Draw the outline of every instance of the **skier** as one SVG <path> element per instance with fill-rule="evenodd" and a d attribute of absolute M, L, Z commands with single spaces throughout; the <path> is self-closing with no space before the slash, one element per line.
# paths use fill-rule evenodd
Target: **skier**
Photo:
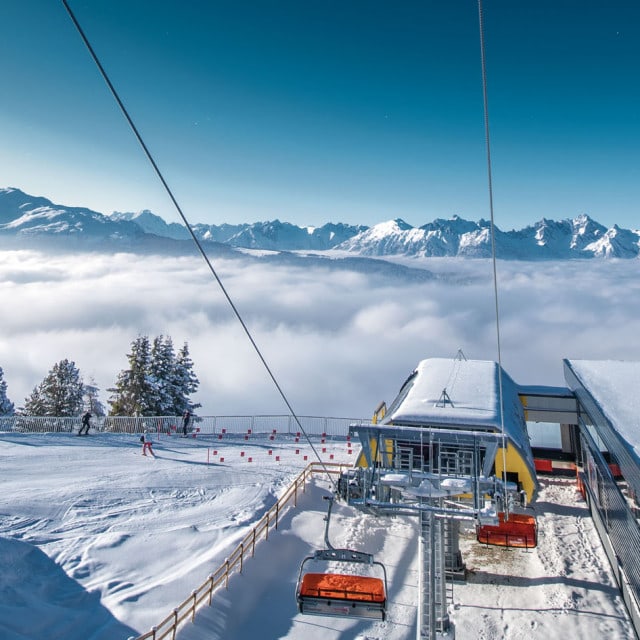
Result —
<path fill-rule="evenodd" d="M 190 422 L 191 416 L 189 409 L 184 411 L 182 423 L 183 435 L 182 437 L 187 437 L 187 430 Z"/>
<path fill-rule="evenodd" d="M 152 449 L 152 439 L 146 428 L 141 439 L 143 444 L 142 451 L 142 455 L 146 456 L 147 449 L 152 457 L 156 457 Z"/>
<path fill-rule="evenodd" d="M 84 431 L 84 435 L 88 435 L 89 430 L 90 426 L 90 419 L 92 415 L 90 411 L 87 411 L 82 417 L 82 423 L 78 435 L 83 435 L 83 429 Z"/>

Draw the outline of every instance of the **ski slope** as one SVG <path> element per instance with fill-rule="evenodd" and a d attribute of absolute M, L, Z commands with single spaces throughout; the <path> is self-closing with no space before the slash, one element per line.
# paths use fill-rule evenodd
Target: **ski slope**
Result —
<path fill-rule="evenodd" d="M 0 461 L 3 471 L 3 496 L 0 511 L 0 594 L 0 637 L 10 640 L 123 640 L 149 630 L 200 585 L 275 501 L 311 458 L 310 446 L 295 443 L 290 436 L 215 439 L 163 437 L 154 444 L 157 458 L 143 458 L 137 435 L 91 433 L 87 438 L 68 434 L 0 434 Z M 469 573 L 467 583 L 454 585 L 450 614 L 457 640 L 592 637 L 624 640 L 634 635 L 588 512 L 571 479 L 544 479 L 537 506 L 539 513 L 539 547 L 529 551 L 482 547 L 467 533 L 460 544 Z M 417 568 L 417 527 L 410 518 L 374 518 L 337 503 L 329 536 L 334 546 L 348 546 L 371 552 L 386 565 L 389 576 L 389 608 L 386 622 L 303 616 L 296 611 L 294 591 L 300 561 L 323 543 L 328 482 L 317 478 L 292 511 L 281 520 L 277 532 L 259 544 L 256 554 L 230 581 L 228 590 L 217 591 L 211 607 L 206 607 L 177 633 L 180 640 L 318 639 L 401 640 L 416 638 Z M 329 440 L 322 446 L 316 438 L 315 447 L 327 461 L 352 461 L 344 439 Z"/>

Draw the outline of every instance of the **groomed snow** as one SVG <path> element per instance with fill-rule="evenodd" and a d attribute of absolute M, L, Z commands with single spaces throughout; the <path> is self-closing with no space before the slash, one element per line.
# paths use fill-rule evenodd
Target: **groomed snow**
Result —
<path fill-rule="evenodd" d="M 304 467 L 310 450 L 288 437 L 216 440 L 163 438 L 156 444 L 157 459 L 142 457 L 137 436 L 93 433 L 87 438 L 64 434 L 4 434 L 0 434 L 4 492 L 0 521 L 0 552 L 3 570 L 0 574 L 0 637 L 7 640 L 123 640 L 149 630 L 205 580 Z M 593 525 L 572 479 L 543 479 L 539 500 L 539 547 L 531 551 L 481 547 L 466 533 L 461 545 L 469 573 L 467 583 L 454 585 L 451 615 L 457 640 L 592 637 L 624 640 L 634 636 Z M 255 557 L 245 563 L 244 572 L 233 576 L 230 585 L 177 634 L 180 640 L 318 639 L 405 640 L 416 638 L 417 544 L 415 521 L 408 518 L 375 518 L 337 504 L 330 533 L 332 543 L 371 552 L 386 565 L 390 581 L 388 619 L 384 623 L 298 615 L 293 595 L 299 564 L 306 555 L 322 546 L 328 482 L 318 479 L 281 521 L 278 531 L 260 543 Z M 316 448 L 337 461 L 353 460 L 342 438 L 320 445 L 316 438 Z"/>

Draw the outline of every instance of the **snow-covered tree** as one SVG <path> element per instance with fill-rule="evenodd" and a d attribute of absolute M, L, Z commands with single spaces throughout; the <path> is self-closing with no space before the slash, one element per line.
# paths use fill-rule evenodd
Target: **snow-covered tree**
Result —
<path fill-rule="evenodd" d="M 169 336 L 165 337 L 161 335 L 154 339 L 151 351 L 150 373 L 155 384 L 154 415 L 172 415 L 175 413 L 173 405 L 176 392 L 174 381 L 174 371 L 176 358 L 172 340 Z"/>
<path fill-rule="evenodd" d="M 148 336 L 140 336 L 132 343 L 131 352 L 128 356 L 129 368 L 120 372 L 115 387 L 107 390 L 112 394 L 109 400 L 111 415 L 167 416 L 171 415 L 180 416 L 187 409 L 192 410 L 202 405 L 189 402 L 189 396 L 197 390 L 199 382 L 193 371 L 193 363 L 190 357 L 187 342 L 176 355 L 171 337 L 159 335 L 150 343 Z"/>
<path fill-rule="evenodd" d="M 84 395 L 83 399 L 84 405 L 84 409 L 89 411 L 96 416 L 105 416 L 106 414 L 105 408 L 99 397 L 99 388 L 93 378 L 91 378 L 89 383 L 84 383 Z"/>
<path fill-rule="evenodd" d="M 199 381 L 194 372 L 194 365 L 189 352 L 188 344 L 185 342 L 183 346 L 179 351 L 177 355 L 174 370 L 174 381 L 173 385 L 175 389 L 174 403 L 173 407 L 176 415 L 181 415 L 187 408 L 191 411 L 201 406 L 200 403 L 190 403 L 189 396 L 197 391 L 199 385 Z"/>
<path fill-rule="evenodd" d="M 0 367 L 0 416 L 5 415 L 5 416 L 14 414 L 14 404 L 8 399 L 7 394 L 7 384 L 4 378 L 4 373 L 2 367 Z"/>
<path fill-rule="evenodd" d="M 156 390 L 157 386 L 150 372 L 151 358 L 151 349 L 148 336 L 138 336 L 131 345 L 131 352 L 127 355 L 129 368 L 121 371 L 117 378 L 115 387 L 107 390 L 112 394 L 109 400 L 110 410 L 110 415 L 146 416 L 153 415 L 156 401 Z"/>
<path fill-rule="evenodd" d="M 65 359 L 55 364 L 43 381 L 34 389 L 31 395 L 25 399 L 25 405 L 21 412 L 27 415 L 38 416 L 75 417 L 83 410 L 83 398 L 84 390 L 79 371 L 74 362 Z"/>

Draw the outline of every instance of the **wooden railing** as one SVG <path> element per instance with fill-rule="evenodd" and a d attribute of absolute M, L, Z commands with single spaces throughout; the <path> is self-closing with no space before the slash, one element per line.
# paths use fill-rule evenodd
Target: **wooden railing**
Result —
<path fill-rule="evenodd" d="M 277 529 L 280 516 L 292 506 L 297 506 L 298 493 L 306 490 L 306 483 L 311 476 L 318 474 L 339 474 L 345 469 L 350 468 L 350 464 L 311 462 L 299 475 L 274 505 L 231 553 L 224 563 L 210 575 L 206 581 L 191 593 L 190 597 L 183 602 L 168 616 L 148 632 L 130 640 L 164 640 L 168 638 L 175 640 L 179 625 L 188 620 L 194 621 L 196 613 L 205 603 L 211 605 L 214 592 L 222 586 L 228 588 L 230 576 L 234 573 L 242 573 L 244 562 L 255 554 L 257 542 L 263 539 L 268 540 L 270 530 Z"/>

